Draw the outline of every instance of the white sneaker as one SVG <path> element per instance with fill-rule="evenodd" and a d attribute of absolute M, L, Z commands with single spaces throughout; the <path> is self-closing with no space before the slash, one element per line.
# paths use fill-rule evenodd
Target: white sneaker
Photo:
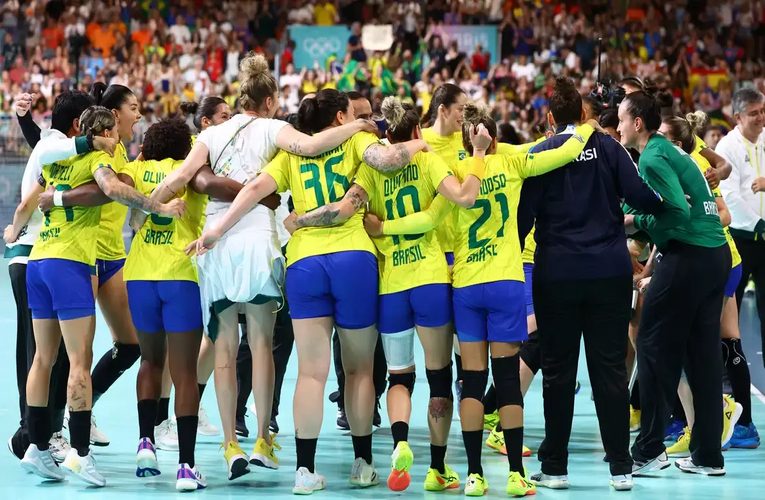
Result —
<path fill-rule="evenodd" d="M 691 457 L 678 459 L 675 463 L 675 466 L 683 472 L 690 473 L 701 474 L 711 476 L 722 476 L 726 474 L 724 467 L 707 467 L 695 465 Z"/>
<path fill-rule="evenodd" d="M 84 457 L 79 456 L 77 450 L 72 448 L 66 457 L 61 467 L 65 472 L 78 478 L 88 484 L 99 487 L 106 486 L 106 481 L 98 472 L 95 467 L 95 461 L 91 453 Z"/>
<path fill-rule="evenodd" d="M 65 480 L 65 475 L 54 461 L 50 449 L 42 451 L 34 444 L 30 444 L 25 453 L 24 457 L 21 461 L 22 468 L 46 480 L 61 481 Z"/>
<path fill-rule="evenodd" d="M 359 457 L 353 463 L 350 480 L 350 484 L 361 487 L 368 487 L 380 484 L 379 483 L 379 476 L 377 471 L 374 467 L 374 461 L 372 464 L 368 464 L 365 460 Z"/>
<path fill-rule="evenodd" d="M 187 464 L 179 464 L 177 470 L 176 491 L 193 491 L 206 488 L 207 486 L 206 478 L 199 471 L 196 465 L 192 468 Z"/>
<path fill-rule="evenodd" d="M 49 442 L 49 450 L 54 460 L 58 463 L 63 462 L 71 449 L 71 446 L 66 437 L 60 431 L 53 434 Z"/>
<path fill-rule="evenodd" d="M 633 479 L 631 474 L 612 476 L 611 475 L 610 484 L 617 491 L 628 491 L 633 489 Z"/>
<path fill-rule="evenodd" d="M 559 476 L 549 475 L 539 472 L 528 477 L 529 481 L 533 483 L 537 486 L 553 489 L 569 489 L 570 485 L 569 480 L 567 475 L 557 475 Z"/>
<path fill-rule="evenodd" d="M 198 434 L 206 436 L 216 436 L 220 435 L 220 429 L 210 423 L 206 412 L 200 402 L 200 404 L 198 415 Z"/>
<path fill-rule="evenodd" d="M 634 476 L 644 476 L 650 474 L 651 472 L 664 470 L 670 466 L 670 462 L 665 451 L 662 454 L 655 458 L 646 462 L 640 462 L 636 461 L 633 465 L 632 474 Z"/>
<path fill-rule="evenodd" d="M 156 449 L 167 451 L 179 451 L 179 446 L 178 437 L 174 423 L 171 419 L 167 419 L 154 429 Z"/>
<path fill-rule="evenodd" d="M 104 447 L 109 445 L 110 441 L 108 437 L 101 431 L 97 427 L 95 417 L 91 412 L 91 415 L 90 444 L 94 446 Z"/>
<path fill-rule="evenodd" d="M 310 473 L 306 467 L 300 467 L 295 474 L 295 485 L 293 489 L 293 494 L 302 495 L 308 495 L 312 494 L 314 490 L 323 490 L 326 486 L 326 478 L 318 473 Z"/>

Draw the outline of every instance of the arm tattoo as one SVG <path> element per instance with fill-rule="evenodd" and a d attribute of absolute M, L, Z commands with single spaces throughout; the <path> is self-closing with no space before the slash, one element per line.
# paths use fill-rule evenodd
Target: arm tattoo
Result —
<path fill-rule="evenodd" d="M 96 181 L 107 196 L 121 204 L 147 212 L 157 213 L 162 209 L 162 204 L 143 195 L 135 189 L 120 181 L 112 169 L 107 167 L 97 169 L 94 175 Z"/>
<path fill-rule="evenodd" d="M 309 226 L 325 226 L 333 224 L 340 211 L 339 204 L 347 199 L 350 202 L 354 209 L 353 213 L 359 210 L 365 203 L 362 196 L 363 188 L 355 184 L 350 187 L 344 196 L 343 200 L 326 205 L 310 212 L 297 217 L 295 224 L 298 228 Z"/>
<path fill-rule="evenodd" d="M 362 157 L 363 161 L 373 168 L 381 172 L 391 172 L 404 167 L 410 160 L 410 156 L 404 144 L 397 144 L 387 147 L 377 144 L 371 146 L 366 149 Z"/>
<path fill-rule="evenodd" d="M 288 149 L 292 153 L 298 155 L 302 154 L 302 149 L 300 145 L 300 139 L 298 139 L 290 145 Z"/>

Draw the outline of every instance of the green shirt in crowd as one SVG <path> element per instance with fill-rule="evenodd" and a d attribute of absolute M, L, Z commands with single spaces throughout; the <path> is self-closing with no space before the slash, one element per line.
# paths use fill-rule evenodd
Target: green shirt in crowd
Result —
<path fill-rule="evenodd" d="M 639 159 L 640 174 L 651 187 L 660 194 L 664 202 L 664 211 L 658 216 L 638 214 L 633 218 L 636 229 L 647 233 L 660 251 L 664 250 L 671 239 L 692 245 L 711 248 L 715 248 L 726 244 L 726 240 L 715 200 L 707 181 L 694 161 L 688 154 L 660 134 L 654 134 L 649 140 Z M 685 194 L 690 195 L 690 199 L 686 199 Z"/>

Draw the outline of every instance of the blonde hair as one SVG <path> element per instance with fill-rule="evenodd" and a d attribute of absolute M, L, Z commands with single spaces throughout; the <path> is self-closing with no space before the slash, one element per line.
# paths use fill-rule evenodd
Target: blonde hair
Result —
<path fill-rule="evenodd" d="M 707 114 L 703 111 L 698 110 L 693 112 L 686 115 L 686 119 L 689 123 L 691 127 L 693 134 L 698 135 L 702 135 L 703 130 L 708 124 L 709 118 Z"/>
<path fill-rule="evenodd" d="M 388 134 L 392 143 L 404 142 L 410 140 L 415 129 L 419 124 L 420 120 L 419 115 L 412 104 L 402 103 L 397 97 L 391 96 L 384 99 L 381 108 L 381 112 L 388 125 Z"/>
<path fill-rule="evenodd" d="M 112 129 L 116 124 L 116 120 L 112 112 L 104 106 L 91 106 L 84 111 L 80 117 L 79 129 L 81 135 L 86 135 L 90 134 L 97 135 L 106 130 Z"/>
<path fill-rule="evenodd" d="M 270 70 L 266 58 L 261 54 L 257 54 L 251 52 L 240 62 L 239 73 L 239 101 L 243 109 L 253 111 L 258 110 L 263 104 L 266 98 L 274 96 L 278 89 L 277 83 Z"/>
<path fill-rule="evenodd" d="M 462 127 L 463 141 L 463 145 L 466 151 L 471 155 L 473 154 L 473 147 L 470 138 L 470 131 L 475 127 L 481 124 L 486 128 L 490 136 L 495 140 L 497 136 L 497 126 L 492 117 L 490 109 L 486 105 L 479 103 L 466 103 L 463 113 L 463 123 Z"/>

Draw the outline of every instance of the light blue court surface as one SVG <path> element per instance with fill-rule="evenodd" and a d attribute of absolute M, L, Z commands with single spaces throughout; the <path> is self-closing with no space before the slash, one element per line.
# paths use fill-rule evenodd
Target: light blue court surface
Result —
<path fill-rule="evenodd" d="M 570 490 L 561 492 L 539 489 L 536 498 L 597 500 L 603 498 L 723 500 L 765 499 L 765 448 L 754 450 L 732 450 L 725 453 L 727 474 L 723 479 L 681 474 L 674 466 L 651 479 L 637 479 L 633 492 L 617 493 L 608 486 L 608 468 L 602 461 L 604 454 L 600 440 L 594 406 L 590 400 L 590 386 L 582 360 L 579 378 L 583 387 L 576 400 L 576 410 L 570 450 Z M 124 375 L 99 402 L 95 410 L 99 427 L 111 440 L 110 447 L 94 449 L 99 469 L 108 482 L 104 489 L 91 489 L 76 481 L 65 484 L 42 484 L 38 478 L 23 472 L 17 459 L 4 449 L 0 450 L 0 499 L 42 498 L 43 494 L 59 500 L 90 498 L 108 499 L 127 498 L 158 499 L 174 496 L 176 453 L 158 452 L 163 475 L 149 479 L 135 478 L 135 460 L 138 432 L 135 392 L 137 365 Z M 443 493 L 424 493 L 422 486 L 429 462 L 429 451 L 426 412 L 428 389 L 422 362 L 422 353 L 418 352 L 419 369 L 410 439 L 415 456 L 412 485 L 404 493 L 392 493 L 385 484 L 389 468 L 392 443 L 387 418 L 383 412 L 383 427 L 374 434 L 374 452 L 382 485 L 366 490 L 353 489 L 348 482 L 353 455 L 350 437 L 335 429 L 336 405 L 325 402 L 323 431 L 319 440 L 317 460 L 318 470 L 328 477 L 327 491 L 314 493 L 317 499 L 360 498 L 464 498 L 462 488 Z M 225 464 L 218 439 L 199 437 L 196 460 L 209 482 L 208 490 L 189 494 L 209 499 L 266 498 L 273 500 L 290 498 L 294 479 L 295 454 L 291 404 L 297 370 L 294 352 L 283 389 L 283 405 L 279 419 L 282 432 L 277 441 L 284 447 L 278 454 L 282 467 L 278 472 L 254 468 L 252 473 L 234 482 L 227 481 Z M 0 358 L 0 378 L 4 383 L 0 396 L 0 437 L 6 441 L 18 424 L 14 353 L 15 331 L 15 311 L 7 273 L 4 268 L 0 275 L 0 326 L 5 342 Z M 543 437 L 542 386 L 538 377 L 526 400 L 526 445 L 536 451 Z M 485 448 L 483 461 L 490 487 L 487 498 L 506 498 L 507 459 Z M 454 419 L 448 461 L 461 476 L 464 485 L 466 466 L 458 420 Z M 100 316 L 93 357 L 97 360 L 110 346 L 108 329 Z M 745 334 L 745 343 L 749 343 L 750 363 L 762 365 L 759 338 Z M 214 391 L 208 388 L 203 402 L 214 424 L 219 425 Z M 754 396 L 754 421 L 765 431 L 765 405 Z M 530 472 L 539 470 L 535 455 L 525 461 Z M 243 447 L 248 453 L 254 444 L 253 438 L 243 440 Z M 254 416 L 247 416 L 250 431 L 256 428 Z M 333 374 L 325 394 L 335 389 Z"/>

